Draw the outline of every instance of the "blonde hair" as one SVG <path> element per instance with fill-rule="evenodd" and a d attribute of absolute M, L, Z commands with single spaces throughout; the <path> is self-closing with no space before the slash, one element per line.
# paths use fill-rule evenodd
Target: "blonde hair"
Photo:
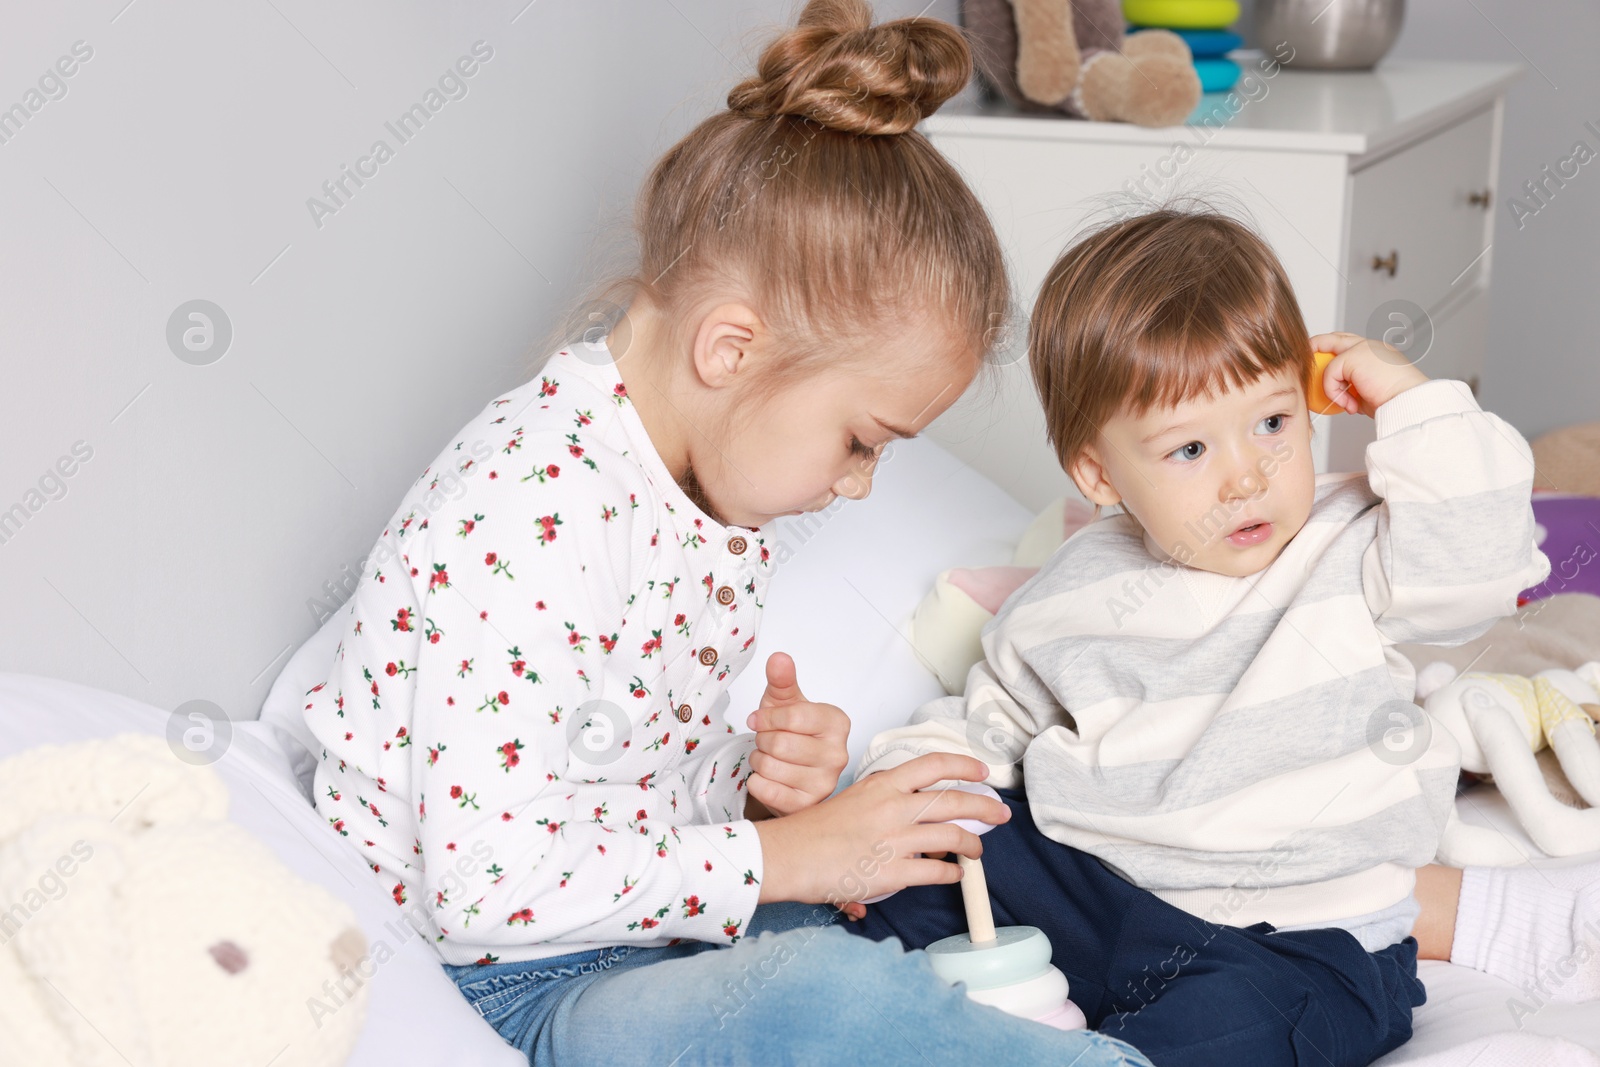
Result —
<path fill-rule="evenodd" d="M 918 17 L 871 25 L 872 10 L 864 0 L 809 0 L 794 26 L 766 45 L 755 73 L 728 93 L 728 108 L 704 120 L 655 163 L 636 200 L 633 224 L 639 252 L 631 270 L 597 286 L 562 327 L 562 344 L 595 327 L 607 331 L 633 297 L 644 293 L 669 323 L 668 350 L 684 350 L 693 318 L 708 294 L 742 294 L 761 315 L 783 353 L 757 389 L 766 393 L 813 372 L 848 347 L 867 355 L 861 339 L 936 316 L 948 325 L 952 346 L 983 358 L 1000 342 L 1012 308 L 1003 255 L 989 219 L 960 175 L 914 126 L 967 84 L 972 70 L 971 52 L 959 29 L 946 22 Z"/>
<path fill-rule="evenodd" d="M 1265 241 L 1241 222 L 1212 210 L 1164 208 L 1104 225 L 1070 246 L 1050 268 L 1037 299 L 1029 329 L 1028 354 L 1034 382 L 1045 411 L 1049 440 L 1064 470 L 1069 470 L 1108 419 L 1122 413 L 1133 416 L 1250 383 L 1288 367 L 1305 387 L 1314 365 L 1303 318 L 1282 265 Z"/>

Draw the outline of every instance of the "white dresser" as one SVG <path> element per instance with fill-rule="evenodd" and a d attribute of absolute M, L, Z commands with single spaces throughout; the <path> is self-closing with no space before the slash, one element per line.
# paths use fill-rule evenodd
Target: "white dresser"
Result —
<path fill-rule="evenodd" d="M 1370 72 L 1303 72 L 1274 67 L 1253 53 L 1236 53 L 1247 72 L 1234 94 L 1207 94 L 1185 126 L 1154 129 L 1019 113 L 1001 103 L 951 103 L 920 127 L 962 171 L 991 215 L 1005 249 L 1023 314 L 1029 312 L 1049 266 L 1083 225 L 1124 208 L 1135 194 L 1159 200 L 1174 192 L 1200 197 L 1251 220 L 1270 242 L 1288 271 L 1310 333 L 1342 330 L 1389 339 L 1432 377 L 1460 378 L 1476 387 L 1483 365 L 1504 93 L 1524 69 L 1516 64 L 1386 60 Z M 929 435 L 1035 509 L 1075 490 L 1051 456 L 1025 360 L 1025 336 L 1019 332 L 999 377 L 998 398 L 977 387 L 929 428 Z M 1372 421 L 1356 415 L 1317 416 L 1314 443 L 1318 470 L 1359 470 Z"/>

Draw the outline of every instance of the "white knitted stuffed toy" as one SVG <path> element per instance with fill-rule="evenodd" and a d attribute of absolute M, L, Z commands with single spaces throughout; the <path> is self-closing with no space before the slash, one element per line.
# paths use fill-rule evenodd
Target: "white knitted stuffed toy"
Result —
<path fill-rule="evenodd" d="M 17 1067 L 70 1064 L 86 1067 L 205 1067 L 219 1064 L 330 1067 L 345 1063 L 365 1020 L 366 990 L 359 977 L 367 945 L 347 904 L 293 875 L 270 850 L 226 818 L 228 791 L 215 771 L 179 761 L 158 736 L 131 735 L 37 748 L 0 762 L 0 947 L 0 1063 Z"/>
<path fill-rule="evenodd" d="M 1600 849 L 1600 743 L 1596 739 L 1595 716 L 1600 716 L 1600 662 L 1589 662 L 1576 670 L 1544 669 L 1531 677 L 1470 671 L 1457 677 L 1449 664 L 1435 661 L 1418 672 L 1417 693 L 1432 720 L 1450 731 L 1460 745 L 1463 770 L 1490 775 L 1531 840 L 1549 856 L 1565 856 Z M 1452 819 L 1437 854 L 1440 861 L 1453 864 L 1512 865 L 1524 862 L 1522 854 L 1499 832 Z M 1588 809 L 1573 808 L 1555 798 L 1535 755 L 1548 744 L 1563 774 Z"/>

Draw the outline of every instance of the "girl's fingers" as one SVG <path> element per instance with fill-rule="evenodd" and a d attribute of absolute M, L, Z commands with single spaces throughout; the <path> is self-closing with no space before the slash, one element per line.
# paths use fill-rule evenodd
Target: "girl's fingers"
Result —
<path fill-rule="evenodd" d="M 758 771 L 747 778 L 745 785 L 750 794 L 775 814 L 794 812 L 811 805 L 813 801 L 811 796 L 786 784 L 772 780 Z"/>
<path fill-rule="evenodd" d="M 799 790 L 814 790 L 825 776 L 827 772 L 814 767 L 780 760 L 757 750 L 750 755 L 751 769 L 770 781 Z M 837 783 L 837 774 L 833 780 Z"/>
<path fill-rule="evenodd" d="M 952 852 L 972 858 L 980 856 L 983 850 L 980 836 L 952 823 L 920 824 L 912 831 L 896 836 L 894 847 L 897 853 L 918 853 Z"/>
<path fill-rule="evenodd" d="M 943 752 L 936 752 L 921 755 L 870 777 L 879 777 L 906 793 L 913 793 L 943 780 L 950 779 L 980 782 L 989 776 L 989 767 L 975 757 Z"/>
<path fill-rule="evenodd" d="M 919 824 L 937 824 L 956 819 L 973 819 L 996 826 L 1010 820 L 1011 811 L 1002 801 L 989 797 L 956 789 L 928 789 L 903 799 L 910 821 Z"/>
<path fill-rule="evenodd" d="M 755 751 L 773 759 L 797 766 L 831 772 L 836 780 L 839 773 L 843 771 L 848 762 L 848 755 L 842 745 L 810 736 L 785 733 L 780 733 L 773 735 L 758 735 Z"/>
<path fill-rule="evenodd" d="M 785 705 L 759 708 L 748 717 L 747 726 L 759 735 L 774 731 L 784 731 L 805 735 L 843 739 L 849 734 L 849 720 L 842 710 L 833 705 L 804 702 Z"/>
<path fill-rule="evenodd" d="M 962 868 L 958 864 L 945 861 L 923 858 L 907 859 L 899 872 L 899 876 L 896 880 L 904 886 L 946 884 L 960 882 L 962 875 Z"/>

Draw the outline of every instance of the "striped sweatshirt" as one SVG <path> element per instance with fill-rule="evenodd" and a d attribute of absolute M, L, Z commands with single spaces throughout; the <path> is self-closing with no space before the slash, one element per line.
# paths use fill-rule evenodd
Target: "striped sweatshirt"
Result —
<path fill-rule="evenodd" d="M 1534 544 L 1531 450 L 1514 427 L 1480 408 L 1463 382 L 1437 379 L 1414 387 L 1376 409 L 1376 439 L 1366 450 L 1367 472 L 1318 475 L 1309 519 L 1270 565 L 1244 578 L 1203 571 L 1172 562 L 1126 512 L 1105 517 L 1076 532 L 982 629 L 983 658 L 971 668 L 964 693 L 924 704 L 906 726 L 877 734 L 863 757 L 861 774 L 884 770 L 930 750 L 972 754 L 990 765 L 989 785 L 1025 788 L 1036 823 L 1049 838 L 1094 854 L 1121 876 L 1201 918 L 1227 925 L 1336 925 L 1394 907 L 1411 896 L 1415 869 L 1431 861 L 1452 806 L 1460 754 L 1448 731 L 1430 728 L 1415 698 L 1415 669 L 1393 646 L 1406 641 L 1450 645 L 1473 639 L 1516 608 L 1518 592 L 1546 578 L 1550 563 Z"/>

